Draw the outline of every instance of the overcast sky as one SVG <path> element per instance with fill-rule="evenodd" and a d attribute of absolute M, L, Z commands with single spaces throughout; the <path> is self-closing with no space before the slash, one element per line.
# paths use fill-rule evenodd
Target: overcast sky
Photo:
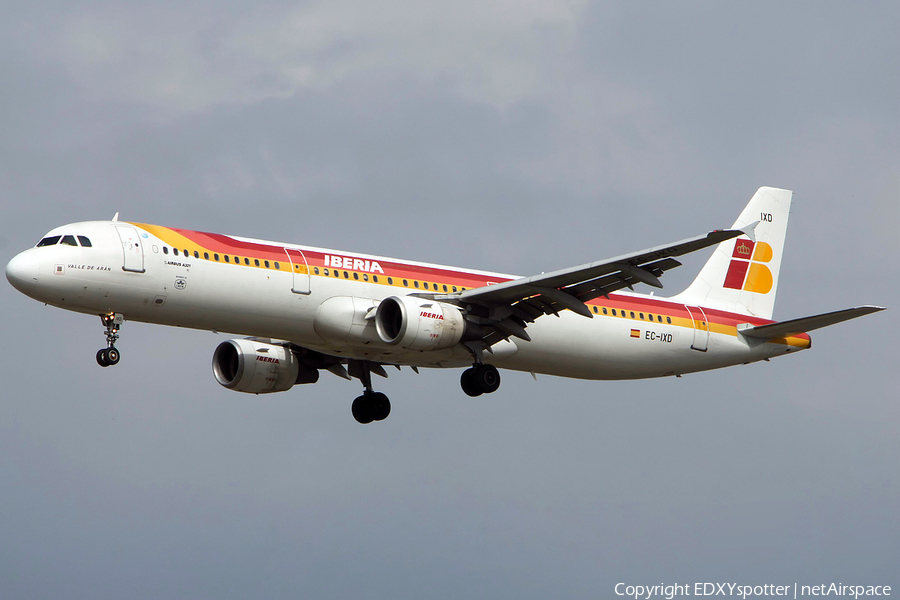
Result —
<path fill-rule="evenodd" d="M 459 371 L 404 371 L 377 382 L 394 404 L 386 422 L 362 427 L 349 414 L 360 384 L 324 374 L 320 383 L 261 398 L 227 391 L 214 381 L 209 359 L 224 335 L 125 323 L 118 367 L 102 370 L 93 359 L 104 338 L 99 319 L 41 306 L 2 282 L 0 368 L 0 596 L 11 598 L 602 598 L 619 582 L 849 583 L 900 587 L 900 452 L 898 388 L 897 266 L 900 213 L 900 6 L 897 2 L 687 3 L 520 1 L 250 3 L 189 1 L 177 2 L 13 3 L 0 23 L 0 263 L 62 223 L 112 217 L 182 227 L 528 275 L 616 255 L 730 226 L 758 186 L 771 185 L 795 190 L 775 318 L 786 319 L 872 302 L 893 309 L 814 333 L 813 350 L 777 360 L 674 379 L 628 382 L 587 382 L 507 372 L 499 393 L 473 400 L 459 390 Z M 665 276 L 667 295 L 686 287 L 706 255 Z"/>

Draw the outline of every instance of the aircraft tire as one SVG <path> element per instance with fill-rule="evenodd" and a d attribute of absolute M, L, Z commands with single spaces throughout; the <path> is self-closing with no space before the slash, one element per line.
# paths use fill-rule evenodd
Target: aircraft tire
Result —
<path fill-rule="evenodd" d="M 120 358 L 120 354 L 118 350 L 114 347 L 110 347 L 105 350 L 105 359 L 107 363 L 111 366 L 118 364 Z"/>
<path fill-rule="evenodd" d="M 384 393 L 377 392 L 372 395 L 370 401 L 372 405 L 372 413 L 374 421 L 382 421 L 388 417 L 391 411 L 391 404 L 388 398 Z"/>
<path fill-rule="evenodd" d="M 371 423 L 374 419 L 374 404 L 369 396 L 364 394 L 356 398 L 353 403 L 351 408 L 354 418 L 361 424 L 366 424 Z"/>
<path fill-rule="evenodd" d="M 106 347 L 98 351 L 96 355 L 96 360 L 98 364 L 102 367 L 107 367 L 111 365 L 106 358 Z"/>
<path fill-rule="evenodd" d="M 467 368 L 462 374 L 460 380 L 462 389 L 469 397 L 477 397 L 484 393 L 484 391 L 479 384 L 476 377 L 476 372 L 474 368 Z"/>
<path fill-rule="evenodd" d="M 500 387 L 500 375 L 498 370 L 493 365 L 485 364 L 481 364 L 474 368 L 474 377 L 477 384 L 483 393 L 493 393 Z"/>

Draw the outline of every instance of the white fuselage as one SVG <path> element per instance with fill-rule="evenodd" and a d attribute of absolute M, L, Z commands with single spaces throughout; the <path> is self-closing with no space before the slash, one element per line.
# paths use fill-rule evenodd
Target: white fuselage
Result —
<path fill-rule="evenodd" d="M 65 225 L 47 235 L 81 235 L 90 239 L 91 247 L 58 244 L 28 249 L 13 260 L 7 270 L 11 282 L 22 292 L 38 300 L 68 310 L 98 315 L 117 313 L 130 320 L 288 341 L 328 355 L 393 364 L 427 367 L 465 367 L 473 362 L 472 352 L 461 343 L 441 350 L 411 351 L 379 342 L 370 310 L 386 297 L 446 290 L 447 285 L 471 288 L 511 280 L 513 276 L 291 245 L 119 222 L 88 222 Z M 587 303 L 595 316 L 589 319 L 566 310 L 559 314 L 541 317 L 527 327 L 531 342 L 513 338 L 496 343 L 483 361 L 502 368 L 586 379 L 626 379 L 675 375 L 765 359 L 809 347 L 809 337 L 802 336 L 762 343 L 745 339 L 736 328 L 742 323 L 761 324 L 767 321 L 742 315 L 687 307 L 673 300 L 634 293 L 619 293 Z M 218 243 L 246 245 L 243 255 L 215 251 Z M 265 248 L 269 259 L 260 262 L 259 248 Z M 138 239 L 128 239 L 129 227 Z"/>

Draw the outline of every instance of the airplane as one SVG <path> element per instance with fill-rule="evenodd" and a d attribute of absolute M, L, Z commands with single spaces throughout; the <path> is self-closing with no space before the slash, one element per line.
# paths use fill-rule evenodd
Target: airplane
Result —
<path fill-rule="evenodd" d="M 792 191 L 764 186 L 757 191 L 731 228 L 612 258 L 526 277 L 117 220 L 73 223 L 52 229 L 33 247 L 14 256 L 6 266 L 6 278 L 16 289 L 35 300 L 71 311 L 100 316 L 108 343 L 95 354 L 100 367 L 116 365 L 121 357 L 116 345 L 126 314 L 129 320 L 246 336 L 221 342 L 213 352 L 212 367 L 216 382 L 231 390 L 256 394 L 286 391 L 296 384 L 316 383 L 322 370 L 362 382 L 365 391 L 352 402 L 351 411 L 358 423 L 381 421 L 391 413 L 388 396 L 373 389 L 372 374 L 387 377 L 386 367 L 464 368 L 460 381 L 463 392 L 472 397 L 495 392 L 500 386 L 499 368 L 582 379 L 607 380 L 665 377 L 760 361 L 810 348 L 809 331 L 879 311 L 884 307 L 867 305 L 780 322 L 772 320 Z M 681 264 L 676 257 L 714 246 L 714 251 L 694 281 L 682 293 L 669 297 L 634 292 L 635 284 L 661 288 L 660 276 Z"/>

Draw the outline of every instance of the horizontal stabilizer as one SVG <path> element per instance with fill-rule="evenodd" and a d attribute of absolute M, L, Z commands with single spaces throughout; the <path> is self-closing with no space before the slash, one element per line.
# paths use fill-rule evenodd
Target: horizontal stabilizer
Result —
<path fill-rule="evenodd" d="M 872 306 L 861 306 L 818 315 L 800 318 L 787 321 L 773 323 L 755 327 L 749 326 L 742 328 L 738 325 L 738 331 L 744 336 L 757 339 L 768 340 L 804 333 L 868 314 L 884 310 L 884 307 Z"/>

